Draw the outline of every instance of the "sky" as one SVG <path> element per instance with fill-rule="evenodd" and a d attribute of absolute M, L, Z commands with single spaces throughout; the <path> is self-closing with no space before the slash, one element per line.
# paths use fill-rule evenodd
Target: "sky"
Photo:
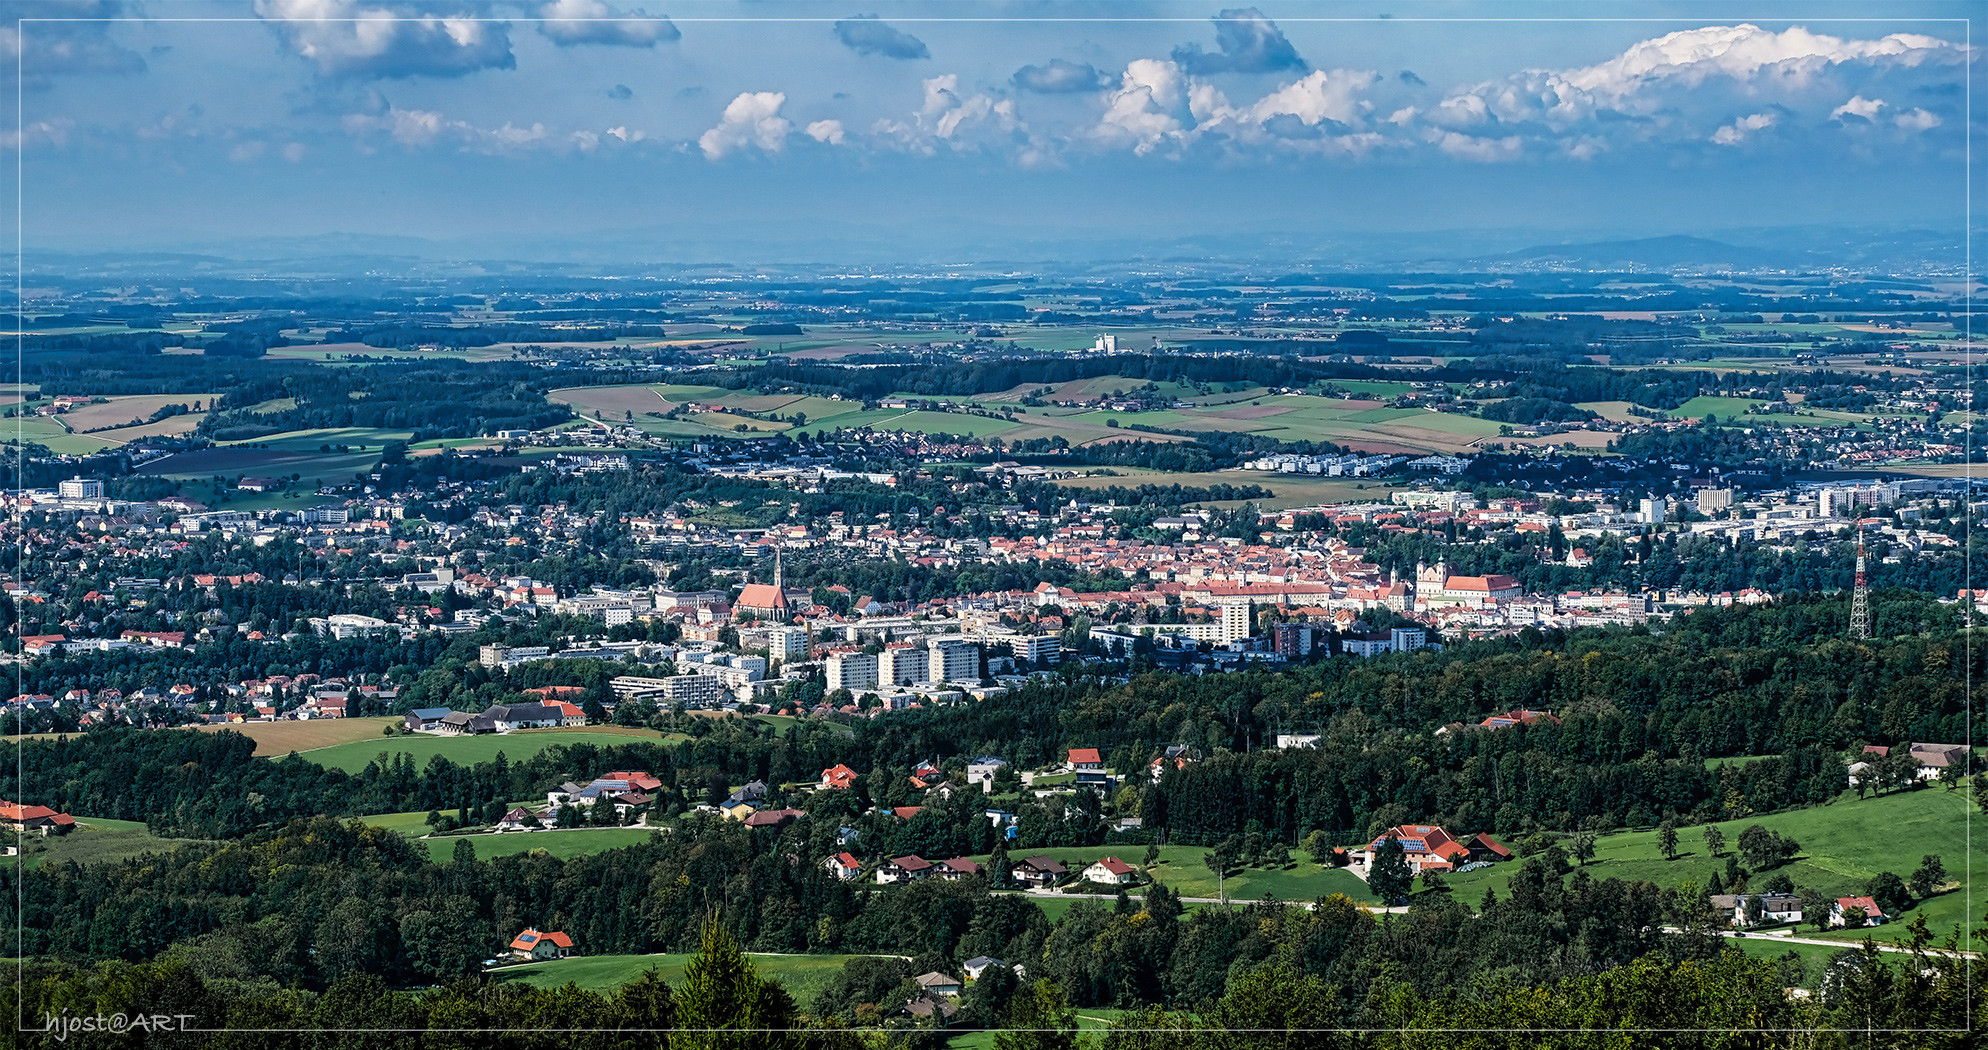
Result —
<path fill-rule="evenodd" d="M 16 160 L 0 180 L 20 194 L 19 215 L 0 222 L 30 246 L 138 249 L 332 233 L 423 238 L 525 257 L 537 246 L 574 240 L 708 254 L 728 237 L 833 258 L 840 244 L 956 247 L 962 257 L 1072 241 L 1127 243 L 1201 237 L 1341 238 L 1491 229 L 1546 242 L 1841 222 L 1962 228 L 1967 212 L 1968 81 L 1983 79 L 1964 3 L 1312 3 L 805 3 L 632 0 L 0 0 L 0 56 L 10 60 L 19 119 L 0 140 Z"/>

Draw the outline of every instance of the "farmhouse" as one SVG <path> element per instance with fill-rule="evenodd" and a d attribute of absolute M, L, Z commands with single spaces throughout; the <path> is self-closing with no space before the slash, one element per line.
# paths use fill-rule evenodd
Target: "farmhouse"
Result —
<path fill-rule="evenodd" d="M 57 812 L 44 806 L 19 804 L 0 800 L 0 826 L 22 833 L 36 833 L 44 836 L 65 834 L 74 828 L 76 820 L 68 814 Z"/>
<path fill-rule="evenodd" d="M 544 933 L 528 928 L 520 933 L 507 947 L 513 957 L 521 961 L 543 960 L 568 957 L 573 954 L 573 942 L 566 933 L 557 931 Z"/>

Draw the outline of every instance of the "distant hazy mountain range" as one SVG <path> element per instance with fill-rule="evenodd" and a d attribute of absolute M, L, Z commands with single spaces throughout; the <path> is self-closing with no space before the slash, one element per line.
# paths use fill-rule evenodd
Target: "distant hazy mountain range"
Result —
<path fill-rule="evenodd" d="M 1718 239 L 1687 234 L 1547 243 L 1535 231 L 1491 230 L 1398 233 L 1242 231 L 1189 235 L 1102 236 L 1063 232 L 1034 235 L 966 227 L 915 235 L 863 225 L 800 232 L 783 223 L 753 227 L 624 229 L 584 235 L 530 238 L 468 237 L 445 241 L 408 236 L 348 233 L 215 240 L 157 235 L 124 247 L 55 245 L 27 249 L 26 272 L 55 274 L 351 277 L 415 274 L 467 276 L 480 273 L 631 274 L 765 267 L 782 270 L 827 265 L 1071 270 L 1132 263 L 1163 268 L 1217 267 L 1478 272 L 1594 270 L 1675 273 L 1847 270 L 1870 273 L 1957 273 L 1964 265 L 1962 230 L 1813 226 L 1723 231 Z"/>

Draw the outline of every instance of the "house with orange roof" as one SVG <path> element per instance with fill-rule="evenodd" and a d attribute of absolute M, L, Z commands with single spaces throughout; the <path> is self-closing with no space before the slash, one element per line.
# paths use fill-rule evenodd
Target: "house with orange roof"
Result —
<path fill-rule="evenodd" d="M 822 771 L 819 788 L 823 790 L 847 790 L 855 787 L 859 775 L 845 765 L 839 764 Z"/>
<path fill-rule="evenodd" d="M 73 830 L 75 823 L 74 818 L 65 813 L 61 813 L 44 806 L 21 804 L 0 800 L 0 827 L 5 827 L 21 833 L 31 832 L 45 836 L 52 834 L 61 835 Z"/>
<path fill-rule="evenodd" d="M 543 932 L 528 928 L 520 933 L 508 946 L 508 951 L 519 961 L 545 960 L 568 957 L 574 953 L 573 941 L 566 933 L 558 931 Z"/>

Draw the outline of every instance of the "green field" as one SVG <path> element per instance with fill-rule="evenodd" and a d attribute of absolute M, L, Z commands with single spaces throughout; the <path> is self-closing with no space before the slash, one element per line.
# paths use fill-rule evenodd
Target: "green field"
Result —
<path fill-rule="evenodd" d="M 1363 881 L 1343 870 L 1322 868 L 1298 850 L 1288 851 L 1294 864 L 1287 870 L 1249 868 L 1227 878 L 1226 895 L 1232 901 L 1274 897 L 1287 901 L 1310 901 L 1335 893 L 1343 893 L 1361 902 L 1376 903 Z M 1150 877 L 1182 896 L 1215 899 L 1220 896 L 1217 880 L 1204 864 L 1208 847 L 1190 846 L 1164 846 Z M 1115 845 L 1008 851 L 1011 864 L 1032 856 L 1046 855 L 1074 872 L 1104 857 L 1113 856 L 1136 867 L 1142 865 L 1145 846 Z M 1058 898 L 1033 896 L 1055 920 L 1069 905 L 1053 911 L 1048 905 L 1059 903 Z M 974 858 L 984 863 L 986 856 Z"/>
<path fill-rule="evenodd" d="M 1802 935 L 1855 942 L 1867 935 L 1881 941 L 1904 939 L 1906 922 L 1922 912 L 1938 937 L 1966 920 L 1968 886 L 1988 885 L 1988 855 L 1977 855 L 1969 869 L 1967 825 L 1970 816 L 1966 795 L 1934 787 L 1860 800 L 1848 792 L 1831 805 L 1717 823 L 1731 852 L 1741 831 L 1755 823 L 1796 840 L 1802 848 L 1796 860 L 1758 877 L 1785 872 L 1797 887 L 1812 887 L 1832 897 L 1862 895 L 1866 880 L 1888 869 L 1907 881 L 1925 853 L 1941 855 L 1950 881 L 1961 880 L 1964 887 L 1930 898 L 1888 924 L 1866 930 L 1821 934 L 1805 929 Z M 1689 879 L 1702 887 L 1714 872 L 1723 872 L 1726 859 L 1709 857 L 1700 826 L 1679 828 L 1680 857 L 1667 862 L 1658 849 L 1655 830 L 1603 836 L 1586 868 L 1591 877 L 1647 881 L 1671 888 Z M 1448 878 L 1454 898 L 1474 905 L 1488 886 L 1504 896 L 1517 865 L 1508 863 Z M 1982 914 L 1977 887 L 1971 920 L 1978 924 Z"/>
<path fill-rule="evenodd" d="M 646 843 L 655 829 L 641 826 L 630 827 L 559 829 L 538 832 L 480 833 L 463 836 L 432 837 L 418 840 L 417 844 L 425 846 L 434 861 L 445 862 L 452 856 L 456 842 L 466 840 L 471 842 L 479 860 L 485 861 L 500 857 L 541 850 L 551 857 L 562 860 L 618 848 Z M 369 823 L 375 818 L 366 818 Z"/>
<path fill-rule="evenodd" d="M 534 755 L 550 747 L 584 742 L 602 746 L 626 745 L 633 742 L 628 735 L 603 732 L 524 730 L 516 733 L 450 737 L 419 735 L 367 740 L 321 748 L 302 756 L 319 765 L 356 774 L 383 752 L 391 755 L 406 754 L 411 756 L 417 769 L 424 767 L 433 756 L 440 755 L 458 764 L 466 765 L 491 761 L 501 752 L 512 762 Z"/>
<path fill-rule="evenodd" d="M 72 434 L 53 418 L 40 416 L 25 416 L 9 420 L 0 418 L 0 440 L 33 443 L 45 446 L 53 453 L 64 455 L 79 455 L 93 453 L 116 443 L 97 436 Z"/>
<path fill-rule="evenodd" d="M 1698 396 L 1669 411 L 1672 416 L 1685 418 L 1700 419 L 1708 412 L 1716 414 L 1721 420 L 1730 420 L 1743 415 L 1752 408 L 1766 403 L 1762 400 L 1711 396 Z M 1764 420 L 1770 420 L 1775 417 L 1760 417 Z"/>
<path fill-rule="evenodd" d="M 609 992 L 633 981 L 653 967 L 671 987 L 681 987 L 691 954 L 585 956 L 502 968 L 491 972 L 499 981 L 520 981 L 543 988 L 558 988 L 570 983 L 590 991 Z M 779 982 L 801 1007 L 806 1010 L 838 975 L 849 960 L 865 956 L 851 955 L 781 955 L 749 953 L 759 975 Z"/>
<path fill-rule="evenodd" d="M 154 835 L 143 822 L 77 816 L 76 828 L 66 835 L 32 839 L 25 862 L 29 867 L 71 861 L 82 865 L 116 862 L 149 853 L 169 851 L 180 846 L 201 844 L 203 840 L 167 838 Z"/>

